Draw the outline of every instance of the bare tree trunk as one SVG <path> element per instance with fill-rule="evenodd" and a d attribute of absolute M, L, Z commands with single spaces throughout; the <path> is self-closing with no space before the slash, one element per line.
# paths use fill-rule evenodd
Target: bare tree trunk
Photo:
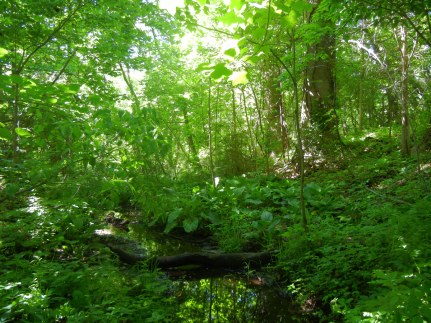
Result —
<path fill-rule="evenodd" d="M 242 97 L 242 101 L 246 120 L 247 128 L 249 136 L 249 148 L 250 152 L 253 156 L 253 159 L 255 159 L 257 154 L 256 151 L 256 146 L 254 142 L 254 138 L 253 131 L 248 111 L 247 107 L 245 91 L 244 89 L 241 89 Z"/>
<path fill-rule="evenodd" d="M 211 81 L 211 77 L 209 78 L 208 99 L 208 138 L 209 150 L 210 168 L 211 176 L 213 185 L 216 186 L 216 181 L 214 168 L 213 153 L 212 131 L 212 121 L 211 100 L 211 85 L 212 87 Z"/>
<path fill-rule="evenodd" d="M 409 98 L 408 81 L 408 77 L 410 61 L 408 50 L 407 31 L 405 26 L 401 26 L 399 30 L 400 35 L 400 47 L 402 66 L 401 93 L 401 99 L 402 103 L 401 116 L 402 131 L 401 136 L 401 155 L 409 156 L 411 152 L 409 139 L 410 135 L 409 126 Z"/>
<path fill-rule="evenodd" d="M 305 180 L 305 171 L 304 152 L 302 135 L 301 124 L 301 120 L 300 113 L 301 109 L 299 97 L 298 81 L 297 77 L 296 52 L 296 46 L 294 34 L 291 34 L 291 49 L 293 56 L 291 65 L 291 69 L 285 64 L 275 52 L 271 50 L 271 52 L 273 55 L 280 63 L 285 69 L 286 72 L 291 80 L 293 85 L 294 99 L 294 104 L 295 126 L 297 143 L 297 152 L 299 161 L 300 181 L 300 208 L 302 225 L 304 230 L 307 231 L 308 229 L 308 222 L 306 214 L 306 209 L 304 192 Z"/>

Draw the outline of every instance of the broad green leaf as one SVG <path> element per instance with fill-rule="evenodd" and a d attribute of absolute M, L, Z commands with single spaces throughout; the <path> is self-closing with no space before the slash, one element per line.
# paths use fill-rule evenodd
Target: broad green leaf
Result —
<path fill-rule="evenodd" d="M 181 208 L 177 208 L 169 214 L 167 222 L 170 223 L 174 222 L 177 219 L 181 213 L 183 209 Z"/>
<path fill-rule="evenodd" d="M 244 0 L 231 0 L 230 4 L 230 8 L 233 9 L 241 10 L 241 9 L 244 4 Z"/>
<path fill-rule="evenodd" d="M 171 212 L 168 216 L 166 227 L 165 226 L 164 232 L 167 233 L 177 226 L 177 222 L 176 221 L 177 219 L 180 215 L 183 209 L 181 208 L 177 208 Z"/>
<path fill-rule="evenodd" d="M 13 83 L 20 85 L 24 85 L 26 84 L 26 80 L 21 76 L 17 75 L 11 75 L 10 78 Z"/>
<path fill-rule="evenodd" d="M 230 11 L 223 16 L 218 18 L 219 21 L 227 25 L 231 25 L 237 23 L 243 23 L 244 21 L 244 19 L 232 11 Z"/>
<path fill-rule="evenodd" d="M 207 1 L 208 0 L 199 0 L 197 1 L 201 4 L 199 5 L 205 5 Z"/>
<path fill-rule="evenodd" d="M 195 217 L 191 219 L 185 219 L 183 222 L 183 227 L 185 231 L 185 232 L 189 233 L 195 231 L 198 227 L 199 223 L 199 219 L 196 217 Z"/>
<path fill-rule="evenodd" d="M 298 21 L 298 14 L 293 10 L 289 12 L 289 13 L 285 18 L 287 21 L 287 25 L 291 28 L 295 27 Z"/>
<path fill-rule="evenodd" d="M 7 128 L 3 127 L 1 127 L 0 130 L 0 140 L 11 140 L 12 138 L 12 136 L 10 132 Z"/>
<path fill-rule="evenodd" d="M 233 57 L 236 57 L 237 53 L 237 52 L 235 48 L 231 48 L 227 50 L 224 53 L 225 55 Z"/>
<path fill-rule="evenodd" d="M 90 94 L 92 95 L 89 95 L 88 99 L 92 104 L 97 105 L 102 102 L 102 98 L 98 95 L 94 94 Z"/>
<path fill-rule="evenodd" d="M 2 48 L 0 48 L 0 58 L 8 54 L 8 51 L 6 49 Z"/>
<path fill-rule="evenodd" d="M 20 127 L 16 128 L 15 129 L 16 134 L 17 134 L 22 137 L 30 137 L 32 135 L 31 132 L 26 129 L 22 128 L 18 128 Z"/>
<path fill-rule="evenodd" d="M 225 66 L 225 64 L 221 63 L 220 63 L 213 67 L 214 71 L 211 73 L 211 77 L 215 79 L 218 79 L 224 76 L 228 76 L 232 75 L 232 71 Z"/>
<path fill-rule="evenodd" d="M 48 98 L 47 101 L 48 103 L 53 104 L 57 103 L 58 99 L 56 98 Z"/>
<path fill-rule="evenodd" d="M 313 5 L 307 1 L 301 0 L 299 1 L 294 1 L 291 6 L 291 8 L 301 15 L 302 14 L 305 12 L 308 12 L 312 10 L 313 9 Z"/>
<path fill-rule="evenodd" d="M 210 70 L 214 68 L 209 64 L 211 63 L 201 63 L 203 64 L 199 64 L 195 70 L 196 72 L 200 72 L 206 70 Z"/>
<path fill-rule="evenodd" d="M 79 92 L 81 85 L 79 84 L 71 84 L 67 86 L 67 91 L 66 89 L 65 93 L 73 94 L 77 94 L 75 93 Z"/>
<path fill-rule="evenodd" d="M 248 83 L 247 74 L 247 72 L 245 71 L 240 71 L 238 72 L 234 72 L 229 78 L 229 80 L 231 80 L 233 85 L 246 84 Z"/>
<path fill-rule="evenodd" d="M 257 39 L 262 39 L 266 32 L 266 29 L 264 28 L 259 28 L 255 29 L 252 33 L 253 37 Z"/>
<path fill-rule="evenodd" d="M 261 220 L 264 221 L 269 222 L 273 220 L 273 216 L 271 212 L 265 210 L 265 211 L 262 212 L 261 216 Z"/>
<path fill-rule="evenodd" d="M 244 56 L 242 60 L 251 64 L 255 64 L 260 61 L 262 61 L 264 57 L 264 53 L 262 52 L 258 53 L 260 54 L 254 55 L 250 55 Z"/>

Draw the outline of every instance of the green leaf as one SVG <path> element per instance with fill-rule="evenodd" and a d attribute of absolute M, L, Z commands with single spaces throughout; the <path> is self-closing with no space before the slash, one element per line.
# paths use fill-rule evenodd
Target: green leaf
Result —
<path fill-rule="evenodd" d="M 4 189 L 4 193 L 8 196 L 14 196 L 19 190 L 19 185 L 15 183 L 8 183 Z"/>
<path fill-rule="evenodd" d="M 231 48 L 227 50 L 224 53 L 225 55 L 233 57 L 236 57 L 237 53 L 237 52 L 235 48 Z"/>
<path fill-rule="evenodd" d="M 231 25 L 237 23 L 243 23 L 244 21 L 244 19 L 232 11 L 230 11 L 223 16 L 218 18 L 219 21 L 227 25 Z"/>
<path fill-rule="evenodd" d="M 208 0 L 199 0 L 197 1 L 201 4 L 199 5 L 205 5 L 207 1 Z"/>
<path fill-rule="evenodd" d="M 240 71 L 238 72 L 234 72 L 229 78 L 229 80 L 231 80 L 233 85 L 246 84 L 248 83 L 247 74 L 247 72 L 245 71 Z"/>
<path fill-rule="evenodd" d="M 72 94 L 77 94 L 75 93 L 79 92 L 81 85 L 79 84 L 71 84 L 67 86 L 67 91 L 66 89 L 65 93 Z"/>
<path fill-rule="evenodd" d="M 211 72 L 211 77 L 215 79 L 218 79 L 224 76 L 230 76 L 232 73 L 233 72 L 224 65 L 226 64 L 220 63 L 216 65 L 212 68 L 214 69 L 212 73 Z"/>
<path fill-rule="evenodd" d="M 200 72 L 206 70 L 211 70 L 214 68 L 210 65 L 211 64 L 206 62 L 206 63 L 199 64 L 195 70 L 196 72 Z"/>
<path fill-rule="evenodd" d="M 177 219 L 180 215 L 181 214 L 183 209 L 181 208 L 177 208 L 171 212 L 170 213 L 168 216 L 166 227 L 165 226 L 164 232 L 167 233 L 177 226 Z"/>
<path fill-rule="evenodd" d="M 17 134 L 22 137 L 30 137 L 32 136 L 31 132 L 26 129 L 22 128 L 18 128 L 20 127 L 16 128 L 15 129 L 16 134 Z"/>
<path fill-rule="evenodd" d="M 251 199 L 245 199 L 244 203 L 245 202 L 247 204 L 258 205 L 262 204 L 262 201 L 261 200 Z"/>
<path fill-rule="evenodd" d="M 294 1 L 292 4 L 292 9 L 296 11 L 299 15 L 301 15 L 305 12 L 309 12 L 313 9 L 313 5 L 306 1 L 302 0 L 298 1 Z"/>
<path fill-rule="evenodd" d="M 196 217 L 189 219 L 185 219 L 183 222 L 183 227 L 185 231 L 185 232 L 189 233 L 195 231 L 198 227 L 199 223 L 199 219 Z"/>
<path fill-rule="evenodd" d="M 244 0 L 231 0 L 230 4 L 230 8 L 233 9 L 241 10 L 241 9 L 244 4 Z"/>
<path fill-rule="evenodd" d="M 266 28 L 259 28 L 255 29 L 252 33 L 253 37 L 257 39 L 259 39 L 263 38 L 266 32 Z"/>
<path fill-rule="evenodd" d="M 0 127 L 0 140 L 11 140 L 12 138 L 12 136 L 10 132 L 7 128 L 2 127 L 1 129 Z"/>
<path fill-rule="evenodd" d="M 296 11 L 293 10 L 289 12 L 289 14 L 284 18 L 288 21 L 287 22 L 288 27 L 293 28 L 297 24 L 298 20 L 298 15 Z"/>
<path fill-rule="evenodd" d="M 266 211 L 263 211 L 261 215 L 261 219 L 262 221 L 271 222 L 273 220 L 273 216 L 271 212 L 264 210 Z"/>
<path fill-rule="evenodd" d="M 8 51 L 6 49 L 2 48 L 0 48 L 0 58 L 8 54 Z"/>

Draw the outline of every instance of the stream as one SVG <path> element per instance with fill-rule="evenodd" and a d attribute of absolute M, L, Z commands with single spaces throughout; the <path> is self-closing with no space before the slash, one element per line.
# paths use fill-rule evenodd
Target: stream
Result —
<path fill-rule="evenodd" d="M 172 283 L 172 289 L 179 306 L 179 311 L 176 315 L 184 322 L 311 322 L 312 320 L 295 305 L 291 296 L 282 291 L 276 283 L 272 282 L 270 278 L 266 278 L 265 273 L 253 270 L 238 272 L 224 270 L 193 268 L 164 271 L 166 276 Z M 183 237 L 176 237 L 151 231 L 146 226 L 138 224 L 130 224 L 127 236 L 138 242 L 147 252 L 149 256 L 156 255 L 174 255 L 186 252 L 217 252 L 216 247 L 210 241 L 204 240 L 197 241 L 187 240 Z"/>
<path fill-rule="evenodd" d="M 297 306 L 293 301 L 292 296 L 283 291 L 277 284 L 265 271 L 248 270 L 245 268 L 242 272 L 217 269 L 189 268 L 183 268 L 172 270 L 164 270 L 164 276 L 170 283 L 172 287 L 170 296 L 174 295 L 179 309 L 176 315 L 183 322 L 256 322 L 260 323 L 269 322 L 312 322 L 317 321 Z M 193 240 L 185 236 L 176 237 L 157 232 L 138 222 L 132 222 L 127 225 L 127 233 L 124 226 L 122 230 L 111 224 L 108 224 L 107 233 L 122 236 L 139 243 L 140 247 L 146 251 L 147 256 L 164 256 L 175 255 L 187 252 L 194 252 L 215 253 L 220 252 L 215 244 L 207 239 Z M 41 206 L 37 197 L 30 197 L 28 211 L 35 212 L 41 215 L 47 212 L 46 207 Z M 136 214 L 129 217 L 133 219 L 137 218 Z"/>

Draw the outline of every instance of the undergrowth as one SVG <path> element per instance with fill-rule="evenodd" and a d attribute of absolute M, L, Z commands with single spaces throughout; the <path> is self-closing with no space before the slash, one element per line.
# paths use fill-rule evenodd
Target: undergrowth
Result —
<path fill-rule="evenodd" d="M 124 270 L 108 250 L 94 242 L 93 233 L 97 226 L 95 217 L 91 215 L 91 210 L 84 205 L 65 205 L 59 202 L 42 203 L 34 200 L 28 208 L 2 212 L 0 227 L 0 318 L 0 322 L 115 322 L 122 321 L 137 322 L 166 321 L 172 314 L 170 310 L 171 298 L 165 293 L 168 287 L 167 282 L 146 268 Z"/>
<path fill-rule="evenodd" d="M 296 180 L 265 176 L 244 176 L 217 179 L 216 183 L 193 180 L 173 181 L 163 177 L 157 178 L 136 174 L 128 178 L 96 180 L 93 193 L 90 189 L 69 189 L 77 193 L 65 200 L 65 192 L 47 193 L 46 199 L 29 196 L 15 207 L 5 206 L 1 209 L 0 244 L 0 301 L 1 321 L 66 321 L 70 322 L 141 321 L 168 321 L 175 316 L 175 304 L 167 291 L 169 287 L 164 279 L 145 268 L 129 269 L 126 273 L 109 251 L 92 243 L 92 234 L 98 227 L 94 209 L 119 209 L 130 206 L 142 210 L 140 221 L 168 233 L 175 230 L 212 236 L 224 252 L 274 250 L 278 258 L 271 269 L 277 272 L 285 291 L 294 295 L 305 310 L 312 311 L 319 321 L 378 322 L 431 321 L 431 314 L 429 301 L 431 270 L 431 224 L 429 220 L 431 207 L 430 156 L 422 156 L 421 160 L 402 158 L 393 148 L 393 142 L 369 138 L 368 142 L 351 142 L 348 168 L 329 172 L 325 169 L 308 174 L 304 191 L 308 227 L 306 231 L 300 224 L 299 186 Z M 83 181 L 74 185 L 85 186 Z M 54 201 L 56 195 L 60 201 Z"/>

